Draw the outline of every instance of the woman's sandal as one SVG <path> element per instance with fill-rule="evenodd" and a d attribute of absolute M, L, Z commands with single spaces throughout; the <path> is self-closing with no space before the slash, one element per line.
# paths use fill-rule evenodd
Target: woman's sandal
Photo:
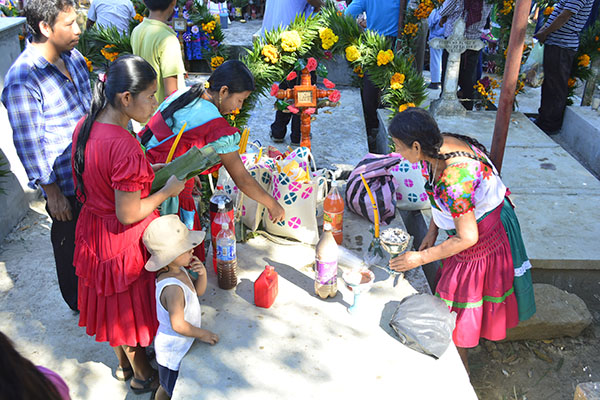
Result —
<path fill-rule="evenodd" d="M 154 388 L 153 385 L 155 382 L 158 383 L 158 376 L 157 371 L 154 371 L 153 375 L 149 378 L 147 380 L 143 381 L 134 377 L 131 381 L 129 386 L 133 393 L 137 395 L 154 391 L 158 388 L 157 384 Z M 130 385 L 134 382 L 142 386 L 143 387 L 137 388 Z"/>
<path fill-rule="evenodd" d="M 131 366 L 129 367 L 124 367 L 118 366 L 115 373 L 115 376 L 117 380 L 124 382 L 132 378 L 133 376 L 133 370 Z"/>

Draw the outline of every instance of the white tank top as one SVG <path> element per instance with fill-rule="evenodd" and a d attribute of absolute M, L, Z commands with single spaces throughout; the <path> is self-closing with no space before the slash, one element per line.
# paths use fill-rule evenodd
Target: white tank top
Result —
<path fill-rule="evenodd" d="M 156 283 L 156 295 L 157 317 L 159 325 L 154 342 L 157 363 L 174 371 L 178 371 L 183 358 L 192 345 L 194 338 L 181 335 L 175 332 L 172 328 L 168 311 L 162 305 L 160 299 L 163 289 L 168 286 L 173 285 L 179 286 L 183 290 L 185 299 L 184 314 L 184 319 L 190 324 L 199 328 L 201 327 L 201 309 L 199 300 L 195 292 L 191 290 L 189 286 L 185 284 L 178 279 L 170 277 Z M 183 267 L 181 267 L 188 277 L 191 283 L 189 276 Z"/>

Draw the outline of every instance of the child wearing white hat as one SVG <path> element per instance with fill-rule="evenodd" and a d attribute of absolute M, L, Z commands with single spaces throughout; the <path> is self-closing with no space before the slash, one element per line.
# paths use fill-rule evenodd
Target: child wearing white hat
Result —
<path fill-rule="evenodd" d="M 204 241 L 205 232 L 199 231 L 189 231 L 177 215 L 166 215 L 158 218 L 151 222 L 144 233 L 143 240 L 151 256 L 145 266 L 148 271 L 157 271 L 156 282 L 156 303 L 159 325 L 154 344 L 159 372 L 160 386 L 156 394 L 156 399 L 170 399 L 176 382 L 181 361 L 191 346 L 195 337 L 212 345 L 216 344 L 220 338 L 215 333 L 201 328 L 201 311 L 198 297 L 204 294 L 207 285 L 206 268 L 193 254 L 193 249 Z M 198 274 L 197 280 L 193 282 L 185 267 Z"/>

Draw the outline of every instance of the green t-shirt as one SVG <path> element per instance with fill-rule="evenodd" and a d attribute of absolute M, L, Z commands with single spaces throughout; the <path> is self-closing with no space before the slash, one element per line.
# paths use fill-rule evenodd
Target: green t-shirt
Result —
<path fill-rule="evenodd" d="M 147 18 L 145 18 L 142 23 L 135 27 L 131 35 L 131 44 L 134 54 L 142 57 L 152 65 L 157 74 L 157 89 L 156 98 L 160 105 L 166 96 L 163 79 L 170 77 L 177 76 L 179 89 L 185 87 L 184 75 L 185 71 L 180 44 L 177 38 L 175 31 L 163 22 Z"/>

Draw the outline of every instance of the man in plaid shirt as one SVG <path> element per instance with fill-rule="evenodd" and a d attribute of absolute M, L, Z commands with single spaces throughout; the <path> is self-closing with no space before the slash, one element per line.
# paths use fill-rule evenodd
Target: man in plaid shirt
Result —
<path fill-rule="evenodd" d="M 72 310 L 77 310 L 77 278 L 73 264 L 75 228 L 79 209 L 75 196 L 70 157 L 73 131 L 76 124 L 88 111 L 91 100 L 91 92 L 87 67 L 84 57 L 75 49 L 81 32 L 76 21 L 75 1 L 71 0 L 29 0 L 25 10 L 28 28 L 33 35 L 33 39 L 11 67 L 5 78 L 5 86 L 1 99 L 6 108 L 13 131 L 13 140 L 20 159 L 25 168 L 32 188 L 41 188 L 47 201 L 46 208 L 52 220 L 51 236 L 60 288 L 63 298 Z"/>

